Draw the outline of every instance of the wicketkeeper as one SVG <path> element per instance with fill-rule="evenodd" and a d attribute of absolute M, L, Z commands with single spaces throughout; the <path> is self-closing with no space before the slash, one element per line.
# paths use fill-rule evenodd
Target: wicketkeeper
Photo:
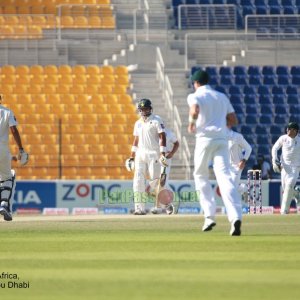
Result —
<path fill-rule="evenodd" d="M 18 159 L 21 165 L 25 165 L 28 161 L 28 154 L 24 151 L 21 140 L 19 132 L 17 128 L 17 122 L 13 112 L 9 109 L 2 106 L 2 95 L 0 95 L 0 161 L 0 214 L 3 215 L 5 221 L 12 221 L 11 206 L 11 200 L 13 196 L 13 192 L 15 184 L 15 172 L 11 168 L 11 161 L 12 157 L 10 153 L 9 146 L 9 137 L 9 127 L 16 143 L 19 148 L 19 152 Z"/>
<path fill-rule="evenodd" d="M 132 145 L 130 158 L 126 160 L 125 167 L 130 171 L 134 170 L 133 191 L 134 193 L 135 215 L 146 215 L 145 204 L 145 200 L 147 199 L 147 195 L 145 191 L 146 187 L 146 178 L 148 177 L 150 181 L 152 181 L 159 178 L 161 173 L 161 167 L 167 166 L 166 151 L 166 139 L 164 123 L 161 118 L 157 115 L 152 114 L 152 102 L 148 99 L 141 99 L 138 103 L 138 110 L 141 116 L 141 118 L 135 123 L 133 132 L 134 138 L 133 145 Z"/>
<path fill-rule="evenodd" d="M 299 132 L 299 125 L 294 122 L 290 122 L 287 127 L 287 134 L 280 136 L 272 148 L 272 163 L 274 172 L 281 173 L 281 183 L 283 191 L 281 207 L 280 214 L 289 214 L 290 205 L 292 200 L 295 196 L 295 186 L 299 175 L 300 169 L 300 138 L 298 134 Z M 278 157 L 277 151 L 282 148 L 282 153 L 280 159 Z"/>

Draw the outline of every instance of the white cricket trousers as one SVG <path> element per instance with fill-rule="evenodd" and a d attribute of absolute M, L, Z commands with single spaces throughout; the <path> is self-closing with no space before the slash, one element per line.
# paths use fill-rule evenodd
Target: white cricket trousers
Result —
<path fill-rule="evenodd" d="M 161 166 L 159 162 L 159 158 L 160 154 L 158 152 L 139 149 L 136 154 L 135 161 L 135 170 L 133 183 L 133 187 L 135 207 L 136 210 L 140 209 L 144 211 L 147 198 L 147 193 L 145 192 L 146 188 L 146 180 L 147 178 L 151 181 L 159 178 L 161 173 Z"/>
<path fill-rule="evenodd" d="M 297 181 L 299 175 L 300 169 L 300 167 L 292 166 L 284 164 L 282 165 L 281 178 L 281 182 L 283 191 L 281 207 L 281 214 L 284 214 L 289 213 L 290 205 L 292 200 L 294 196 L 294 187 Z"/>
<path fill-rule="evenodd" d="M 209 165 L 212 161 L 215 175 L 226 210 L 229 222 L 232 222 L 238 219 L 242 220 L 242 210 L 241 199 L 231 175 L 230 170 L 228 145 L 228 141 L 225 139 L 213 139 L 201 137 L 196 137 L 196 144 L 194 156 L 194 163 L 195 167 L 194 172 L 194 177 L 196 190 L 199 194 L 200 200 L 200 204 L 204 212 L 204 216 L 214 218 L 216 211 L 216 205 L 211 184 L 209 180 Z"/>
<path fill-rule="evenodd" d="M 11 157 L 9 149 L 10 148 L 6 145 L 1 145 L 0 143 L 0 181 L 4 181 L 11 178 L 12 177 L 11 172 Z"/>

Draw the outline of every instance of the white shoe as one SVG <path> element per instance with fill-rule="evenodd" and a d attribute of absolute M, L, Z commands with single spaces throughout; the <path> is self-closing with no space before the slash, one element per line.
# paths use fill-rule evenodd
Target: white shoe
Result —
<path fill-rule="evenodd" d="M 168 215 L 175 214 L 175 208 L 173 204 L 169 204 L 166 208 L 166 212 Z"/>
<path fill-rule="evenodd" d="M 231 236 L 240 236 L 241 234 L 241 224 L 242 224 L 241 220 L 236 220 L 232 222 L 230 233 Z"/>
<path fill-rule="evenodd" d="M 135 210 L 133 214 L 136 215 L 146 215 L 146 212 L 144 210 L 138 209 L 136 210 Z"/>
<path fill-rule="evenodd" d="M 205 218 L 204 224 L 202 228 L 203 233 L 204 232 L 207 231 L 211 231 L 216 224 L 216 223 L 213 219 L 209 218 Z"/>
<path fill-rule="evenodd" d="M 155 207 L 151 208 L 151 213 L 154 214 L 161 214 L 162 213 L 162 209 L 160 208 Z"/>

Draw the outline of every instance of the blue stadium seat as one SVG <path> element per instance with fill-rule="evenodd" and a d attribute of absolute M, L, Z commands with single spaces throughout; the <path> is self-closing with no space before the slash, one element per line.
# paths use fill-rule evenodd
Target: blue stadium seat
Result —
<path fill-rule="evenodd" d="M 248 69 L 248 75 L 261 75 L 261 71 L 259 66 L 249 66 Z"/>
<path fill-rule="evenodd" d="M 291 75 L 294 75 L 292 76 L 296 75 L 300 75 L 300 66 L 292 66 L 290 71 Z M 300 4 L 299 5 L 300 7 Z"/>
<path fill-rule="evenodd" d="M 297 10 L 295 6 L 284 6 L 283 9 L 283 14 L 288 15 L 297 14 Z"/>
<path fill-rule="evenodd" d="M 298 94 L 297 87 L 292 85 L 290 85 L 286 87 L 286 94 L 289 95 L 296 95 Z"/>
<path fill-rule="evenodd" d="M 205 71 L 206 69 L 206 71 L 209 75 L 210 76 L 214 75 L 215 76 L 219 75 L 218 74 L 217 69 L 216 67 L 206 67 Z"/>
<path fill-rule="evenodd" d="M 209 80 L 209 84 L 212 86 L 215 86 L 220 84 L 219 77 L 220 76 L 210 76 Z"/>
<path fill-rule="evenodd" d="M 287 39 L 291 39 L 293 40 L 298 39 L 298 33 L 296 28 L 292 27 L 285 27 L 283 30 L 283 38 L 287 40 Z"/>
<path fill-rule="evenodd" d="M 269 9 L 267 5 L 257 5 L 256 8 L 256 14 L 259 15 L 267 15 L 269 13 Z"/>
<path fill-rule="evenodd" d="M 237 85 L 231 85 L 228 90 L 229 94 L 234 95 L 241 95 L 242 93 L 242 92 L 241 88 Z"/>
<path fill-rule="evenodd" d="M 251 114 L 255 115 L 253 114 L 257 115 L 258 113 L 257 109 L 257 105 L 255 104 L 247 104 L 246 107 L 246 114 Z"/>
<path fill-rule="evenodd" d="M 226 0 L 227 4 L 240 5 L 240 0 L 227 0 L 227 2 Z"/>
<path fill-rule="evenodd" d="M 292 78 L 292 84 L 300 86 L 300 75 L 294 75 Z"/>
<path fill-rule="evenodd" d="M 277 82 L 278 85 L 289 85 L 290 83 L 290 79 L 289 75 L 278 75 Z"/>
<path fill-rule="evenodd" d="M 299 97 L 298 99 L 298 95 L 288 95 L 287 98 L 287 103 L 290 104 L 299 104 L 300 102 Z"/>
<path fill-rule="evenodd" d="M 259 104 L 262 104 L 271 105 L 272 103 L 269 95 L 260 95 L 258 99 Z"/>
<path fill-rule="evenodd" d="M 272 116 L 270 115 L 262 115 L 261 117 L 260 115 L 259 123 L 262 124 L 271 124 L 272 122 Z"/>
<path fill-rule="evenodd" d="M 286 115 L 276 115 L 274 119 L 274 123 L 277 124 L 282 124 L 286 125 L 288 122 L 287 117 L 284 116 Z"/>
<path fill-rule="evenodd" d="M 200 4 L 211 4 L 211 1 L 209 0 L 200 0 L 199 3 Z"/>
<path fill-rule="evenodd" d="M 220 66 L 219 73 L 221 75 L 227 75 L 232 76 L 232 69 L 233 68 L 229 67 L 222 66 L 221 68 Z"/>
<path fill-rule="evenodd" d="M 262 77 L 259 75 L 253 75 L 249 76 L 249 84 L 252 85 L 261 85 L 262 83 Z"/>
<path fill-rule="evenodd" d="M 245 95 L 250 95 L 248 94 L 256 95 L 256 88 L 253 86 L 245 85 L 243 91 Z"/>
<path fill-rule="evenodd" d="M 240 0 L 240 5 L 243 6 L 252 6 L 253 5 L 252 0 Z"/>
<path fill-rule="evenodd" d="M 244 114 L 237 114 L 238 124 L 244 124 L 245 122 L 245 118 Z"/>
<path fill-rule="evenodd" d="M 293 4 L 294 1 L 292 0 L 281 0 L 281 5 L 284 6 L 294 6 L 294 2 Z"/>
<path fill-rule="evenodd" d="M 273 95 L 273 104 L 276 105 L 278 104 L 285 105 L 285 97 L 286 99 L 285 95 L 277 94 L 279 95 Z"/>
<path fill-rule="evenodd" d="M 255 7 L 252 5 L 246 5 L 242 6 L 242 13 L 243 17 L 244 17 L 248 15 L 252 15 L 256 13 Z"/>
<path fill-rule="evenodd" d="M 238 85 L 246 85 L 248 84 L 247 80 L 247 76 L 245 75 L 236 75 L 235 78 L 235 84 Z"/>
<path fill-rule="evenodd" d="M 256 114 L 248 114 L 250 115 L 246 115 L 245 123 L 250 125 L 251 124 L 256 124 L 258 123 L 257 116 Z"/>
<path fill-rule="evenodd" d="M 254 4 L 255 6 L 266 5 L 267 4 L 266 1 L 268 0 L 254 0 Z"/>
<path fill-rule="evenodd" d="M 273 146 L 277 140 L 278 140 L 279 136 L 283 135 L 281 134 L 277 135 L 279 134 L 274 134 L 276 135 L 271 135 L 271 142 Z"/>
<path fill-rule="evenodd" d="M 260 111 L 262 115 L 273 115 L 273 113 L 272 106 L 270 105 L 265 104 L 261 104 Z"/>
<path fill-rule="evenodd" d="M 243 105 L 241 104 L 233 104 L 234 109 L 236 114 L 244 114 L 244 112 Z"/>
<path fill-rule="evenodd" d="M 298 115 L 298 118 L 300 118 L 300 104 L 296 105 L 290 105 L 289 109 L 289 113 L 294 115 Z"/>
<path fill-rule="evenodd" d="M 226 4 L 226 0 L 212 0 L 212 4 L 216 4 L 221 5 L 222 4 Z"/>
<path fill-rule="evenodd" d="M 279 86 L 275 85 L 275 87 L 274 85 L 272 89 L 272 93 L 273 95 L 277 95 L 279 94 L 284 95 L 285 93 L 285 88 L 283 86 Z"/>
<path fill-rule="evenodd" d="M 230 102 L 233 104 L 231 105 L 239 104 L 237 105 L 242 105 L 243 103 L 241 97 L 241 95 L 231 95 L 230 98 Z"/>
<path fill-rule="evenodd" d="M 282 126 L 279 126 L 275 124 L 274 124 L 270 126 L 270 133 L 272 134 L 281 135 L 283 131 Z"/>
<path fill-rule="evenodd" d="M 180 0 L 172 0 L 172 5 L 174 6 L 178 6 L 182 4 L 182 1 Z"/>
<path fill-rule="evenodd" d="M 263 79 L 263 84 L 266 85 L 276 85 L 277 80 L 276 79 L 275 75 L 265 75 Z"/>
<path fill-rule="evenodd" d="M 264 155 L 264 156 L 269 155 L 270 155 L 271 149 L 269 145 L 270 144 L 265 144 L 263 145 L 259 145 L 257 149 L 257 153 Z"/>
<path fill-rule="evenodd" d="M 258 85 L 257 91 L 259 95 L 270 95 L 270 91 L 268 87 L 264 85 L 260 85 L 259 87 Z"/>
<path fill-rule="evenodd" d="M 286 115 L 287 113 L 286 105 L 282 105 L 279 104 L 275 105 L 275 114 L 278 115 Z"/>
<path fill-rule="evenodd" d="M 215 87 L 215 91 L 216 90 L 227 95 L 227 91 L 225 87 L 220 85 L 219 85 Z"/>
<path fill-rule="evenodd" d="M 288 66 L 286 66 L 280 65 L 282 66 L 277 66 L 276 70 L 276 74 L 279 75 L 289 75 L 289 70 Z"/>
<path fill-rule="evenodd" d="M 279 5 L 269 5 L 269 14 L 273 15 L 282 14 L 283 11 L 281 6 Z"/>
<path fill-rule="evenodd" d="M 261 125 L 258 124 L 255 129 L 255 133 L 258 135 L 265 135 L 269 133 L 269 127 L 268 127 Z"/>
<path fill-rule="evenodd" d="M 256 102 L 256 95 L 250 94 L 249 95 L 245 95 L 244 98 L 244 103 L 247 104 L 257 105 Z"/>
<path fill-rule="evenodd" d="M 265 144 L 269 142 L 269 135 L 267 134 L 260 134 L 262 135 L 257 135 L 256 144 L 260 145 Z"/>
<path fill-rule="evenodd" d="M 275 71 L 273 66 L 263 66 L 262 69 L 262 74 L 265 75 L 275 75 Z"/>
<path fill-rule="evenodd" d="M 281 1 L 282 0 L 268 0 L 268 5 L 279 6 Z"/>
<path fill-rule="evenodd" d="M 289 120 L 289 122 L 294 122 L 299 123 L 299 117 L 300 117 L 297 113 L 296 115 L 292 114 L 291 113 Z"/>
<path fill-rule="evenodd" d="M 232 76 L 230 75 L 222 75 L 220 78 L 220 85 L 224 85 L 229 86 L 233 84 Z"/>
<path fill-rule="evenodd" d="M 253 134 L 252 128 L 253 128 L 252 126 L 244 125 L 242 125 L 241 128 L 240 132 L 242 133 L 240 134 L 247 135 Z"/>
<path fill-rule="evenodd" d="M 247 75 L 247 70 L 245 66 L 235 66 L 234 69 L 233 74 L 236 75 Z"/>

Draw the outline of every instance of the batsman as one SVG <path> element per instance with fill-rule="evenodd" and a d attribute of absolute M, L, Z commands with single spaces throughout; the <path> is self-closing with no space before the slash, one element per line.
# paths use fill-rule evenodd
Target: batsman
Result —
<path fill-rule="evenodd" d="M 134 136 L 130 157 L 126 160 L 125 165 L 128 171 L 134 171 L 133 189 L 134 195 L 135 215 L 146 215 L 145 202 L 147 193 L 145 192 L 146 188 L 146 177 L 151 181 L 159 179 L 162 174 L 162 170 L 167 167 L 166 148 L 166 136 L 164 123 L 160 116 L 152 114 L 153 110 L 151 101 L 148 99 L 141 99 L 138 103 L 137 107 L 141 118 L 135 122 L 133 134 Z"/>

